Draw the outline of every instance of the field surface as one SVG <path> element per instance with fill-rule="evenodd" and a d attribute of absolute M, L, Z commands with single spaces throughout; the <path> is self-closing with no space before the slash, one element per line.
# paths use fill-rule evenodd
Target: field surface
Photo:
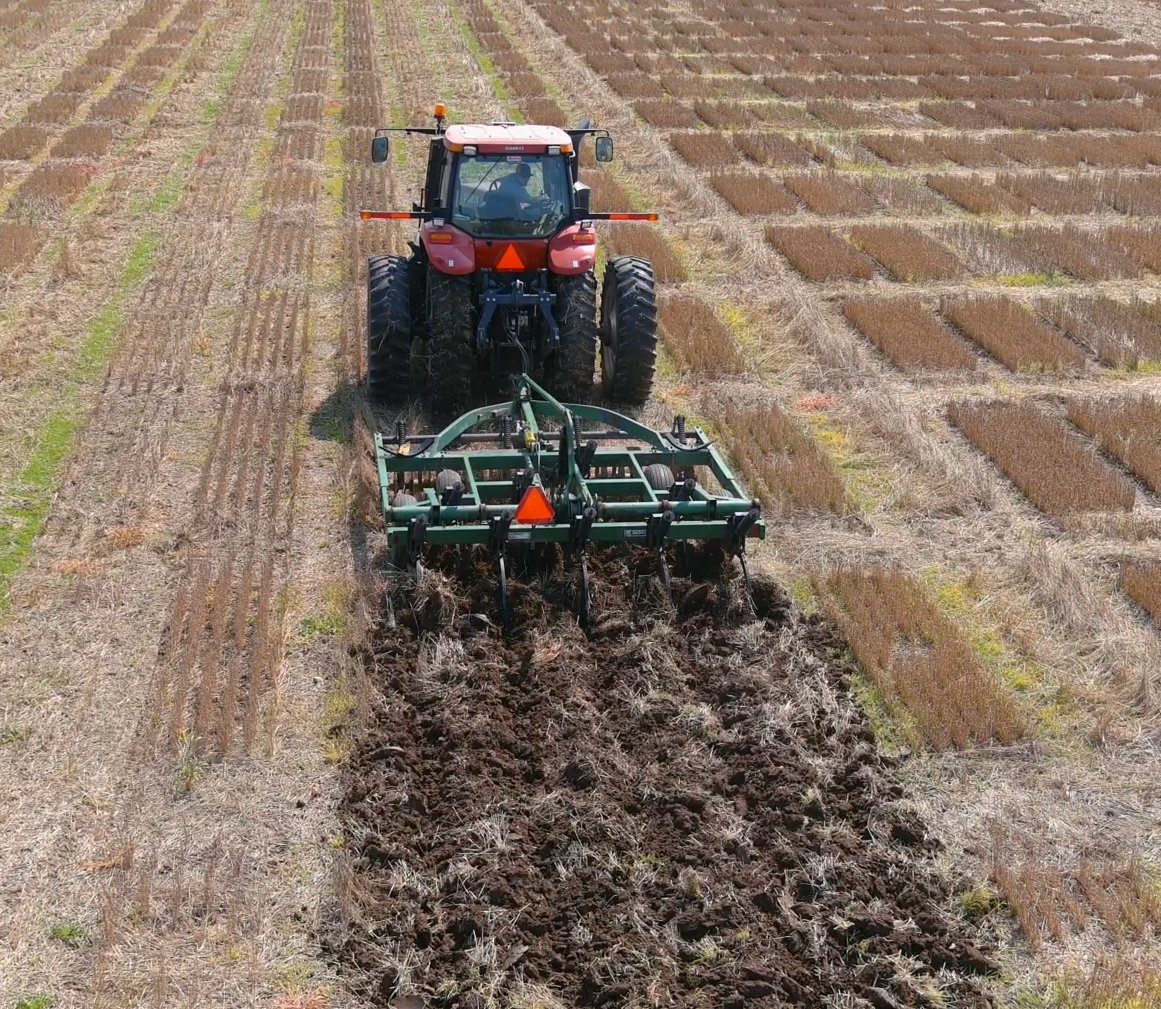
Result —
<path fill-rule="evenodd" d="M 848 0 L 576 0 L 0 0 L 0 826 L 0 1006 L 274 1007 L 1019 1006 L 1110 1009 L 1161 1007 L 1161 169 L 1161 17 L 1149 0 L 906 0 L 861 6 Z M 578 629 L 553 558 L 518 579 L 516 632 L 505 641 L 491 620 L 492 568 L 444 557 L 415 585 L 384 563 L 367 434 L 398 419 L 362 400 L 366 255 L 406 249 L 409 232 L 358 211 L 408 207 L 418 192 L 423 144 L 404 140 L 388 168 L 367 161 L 374 126 L 425 125 L 437 100 L 455 121 L 576 122 L 588 115 L 616 137 L 614 164 L 583 162 L 596 210 L 659 211 L 657 225 L 608 225 L 603 250 L 651 256 L 658 281 L 663 356 L 644 422 L 666 427 L 676 412 L 709 429 L 763 503 L 771 537 L 758 552 L 756 614 L 739 605 L 737 570 L 703 556 L 678 574 L 676 612 L 660 607 L 647 567 L 630 555 L 599 560 L 594 627 Z"/>

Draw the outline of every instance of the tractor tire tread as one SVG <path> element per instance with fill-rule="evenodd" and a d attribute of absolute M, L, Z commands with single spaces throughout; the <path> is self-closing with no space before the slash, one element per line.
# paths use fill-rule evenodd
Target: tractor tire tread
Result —
<path fill-rule="evenodd" d="M 561 401 L 584 402 L 592 397 L 596 364 L 597 342 L 597 288 L 595 271 L 589 270 L 577 275 L 561 275 L 556 278 L 556 291 L 555 314 L 559 332 L 560 344 L 555 356 L 552 391 Z"/>
<path fill-rule="evenodd" d="M 404 255 L 376 254 L 368 258 L 366 327 L 367 345 L 367 365 L 365 389 L 368 400 L 380 402 L 402 402 L 408 397 L 410 389 L 409 373 L 412 337 L 409 276 L 410 262 Z"/>
<path fill-rule="evenodd" d="M 603 392 L 612 401 L 640 405 L 646 402 L 652 390 L 656 367 L 657 345 L 657 310 L 654 273 L 651 262 L 643 257 L 619 256 L 608 259 L 602 291 L 602 341 L 605 341 L 606 299 L 616 299 L 617 315 L 617 343 L 612 377 L 602 368 Z"/>
<path fill-rule="evenodd" d="M 456 416 L 465 409 L 471 397 L 475 370 L 475 315 L 472 304 L 471 277 L 443 274 L 428 264 L 428 296 L 427 303 L 429 367 L 440 402 L 432 404 L 436 412 Z"/>

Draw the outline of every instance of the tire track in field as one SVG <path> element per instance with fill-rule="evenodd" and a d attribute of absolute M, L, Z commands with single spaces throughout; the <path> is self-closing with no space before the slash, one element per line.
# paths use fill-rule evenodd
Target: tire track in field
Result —
<path fill-rule="evenodd" d="M 302 32 L 292 63 L 290 92 L 283 109 L 274 147 L 308 157 L 276 159 L 264 183 L 258 237 L 246 266 L 242 304 L 228 344 L 213 436 L 194 497 L 190 536 L 199 546 L 177 592 L 160 649 L 155 686 L 155 710 L 167 710 L 166 741 L 171 746 L 193 738 L 197 747 L 225 753 L 237 748 L 249 751 L 257 740 L 261 721 L 274 713 L 288 583 L 286 544 L 290 541 L 299 468 L 296 428 L 301 414 L 304 366 L 309 345 L 310 286 L 313 275 L 329 79 L 333 64 L 332 0 L 305 0 Z"/>

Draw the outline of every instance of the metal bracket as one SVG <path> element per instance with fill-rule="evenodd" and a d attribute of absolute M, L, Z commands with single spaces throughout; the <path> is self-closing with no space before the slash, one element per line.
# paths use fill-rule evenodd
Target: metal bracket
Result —
<path fill-rule="evenodd" d="M 649 517 L 647 528 L 647 542 L 650 548 L 657 550 L 663 548 L 667 537 L 667 532 L 675 517 L 673 511 L 667 509 Z"/>
<path fill-rule="evenodd" d="M 489 546 L 493 551 L 503 555 L 505 551 L 511 525 L 514 519 L 514 512 L 506 511 L 500 516 L 492 519 L 489 532 Z"/>
<path fill-rule="evenodd" d="M 409 563 L 414 565 L 421 561 L 428 525 L 428 520 L 426 516 L 420 515 L 410 520 L 408 524 L 408 557 Z"/>
<path fill-rule="evenodd" d="M 674 502 L 689 501 L 694 499 L 694 495 L 697 485 L 695 478 L 687 478 L 674 483 L 669 492 L 669 501 Z"/>
<path fill-rule="evenodd" d="M 727 517 L 727 532 L 726 543 L 728 551 L 734 555 L 739 556 L 745 552 L 745 540 L 750 530 L 760 518 L 760 509 L 755 506 L 744 512 L 736 513 Z"/>
<path fill-rule="evenodd" d="M 570 547 L 574 554 L 583 553 L 587 544 L 590 531 L 597 518 L 597 510 L 590 505 L 585 507 L 581 515 L 574 517 L 570 525 Z"/>
<path fill-rule="evenodd" d="M 557 296 L 548 287 L 546 269 L 539 269 L 533 287 L 526 288 L 523 279 L 516 278 L 510 290 L 501 290 L 491 278 L 492 270 L 481 270 L 484 287 L 478 299 L 482 307 L 481 317 L 477 329 L 477 346 L 481 351 L 487 349 L 490 343 L 487 330 L 498 307 L 538 307 L 544 320 L 549 337 L 548 344 L 554 347 L 559 344 L 559 330 L 552 310 Z"/>

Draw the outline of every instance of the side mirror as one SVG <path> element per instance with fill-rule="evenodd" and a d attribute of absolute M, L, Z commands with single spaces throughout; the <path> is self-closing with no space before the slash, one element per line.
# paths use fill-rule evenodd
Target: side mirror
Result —
<path fill-rule="evenodd" d="M 573 199 L 574 209 L 577 216 L 582 218 L 589 214 L 591 210 L 591 188 L 586 184 L 582 182 L 576 182 L 573 187 Z"/>
<path fill-rule="evenodd" d="M 383 163 L 387 161 L 389 152 L 389 138 L 385 136 L 377 136 L 372 139 L 371 146 L 371 159 L 373 163 Z"/>
<path fill-rule="evenodd" d="M 613 141 L 611 137 L 598 137 L 595 141 L 595 155 L 597 162 L 606 163 L 613 161 Z"/>

